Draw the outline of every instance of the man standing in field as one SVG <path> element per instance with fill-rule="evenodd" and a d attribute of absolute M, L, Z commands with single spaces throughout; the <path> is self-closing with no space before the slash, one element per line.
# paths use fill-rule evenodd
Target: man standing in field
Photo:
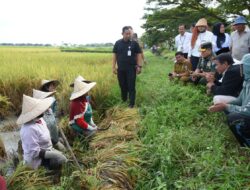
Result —
<path fill-rule="evenodd" d="M 141 50 L 138 43 L 136 41 L 132 40 L 131 39 L 131 32 L 130 27 L 126 26 L 122 28 L 122 32 L 123 38 L 117 41 L 116 42 L 113 49 L 113 58 L 112 65 L 113 73 L 117 75 L 121 92 L 122 102 L 126 102 L 129 94 L 129 107 L 132 108 L 134 107 L 135 103 L 136 89 L 135 91 L 136 75 L 141 73 Z"/>

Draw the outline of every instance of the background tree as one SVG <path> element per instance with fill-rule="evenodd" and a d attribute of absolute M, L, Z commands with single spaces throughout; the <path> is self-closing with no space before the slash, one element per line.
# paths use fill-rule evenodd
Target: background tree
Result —
<path fill-rule="evenodd" d="M 236 15 L 241 15 L 249 17 L 248 12 L 250 9 L 250 1 L 246 1 L 244 0 L 240 1 L 228 0 L 224 1 L 222 0 L 218 1 L 210 0 L 181 0 L 177 1 L 173 0 L 147 0 L 148 8 L 146 9 L 147 13 L 143 16 L 146 22 L 143 26 L 146 32 L 143 36 L 142 40 L 149 46 L 165 42 L 164 44 L 169 48 L 173 48 L 174 44 L 174 38 L 178 33 L 178 28 L 179 24 L 185 24 L 188 28 L 200 18 L 205 17 L 210 25 L 212 25 L 217 22 L 222 22 L 226 24 L 230 23 Z M 152 9 L 152 4 L 157 5 Z"/>

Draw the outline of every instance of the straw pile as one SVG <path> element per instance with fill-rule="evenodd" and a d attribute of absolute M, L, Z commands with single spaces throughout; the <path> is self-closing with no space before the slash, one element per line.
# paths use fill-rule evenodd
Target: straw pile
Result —
<path fill-rule="evenodd" d="M 130 190 L 134 189 L 136 182 L 136 173 L 131 171 L 136 171 L 140 170 L 140 161 L 137 157 L 139 151 L 142 150 L 142 146 L 138 140 L 137 136 L 137 132 L 139 125 L 140 117 L 137 109 L 126 109 L 118 107 L 114 107 L 106 112 L 106 117 L 99 125 L 100 128 L 107 128 L 108 125 L 110 129 L 103 131 L 99 131 L 90 143 L 90 147 L 93 151 L 93 155 L 97 163 L 95 167 L 89 169 L 88 174 L 95 177 L 99 183 L 95 188 L 101 190 L 111 189 L 116 190 L 125 189 Z"/>

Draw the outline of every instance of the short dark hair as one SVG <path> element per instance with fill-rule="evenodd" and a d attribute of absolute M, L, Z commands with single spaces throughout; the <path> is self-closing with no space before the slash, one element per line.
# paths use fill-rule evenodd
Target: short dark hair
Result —
<path fill-rule="evenodd" d="M 186 25 L 184 24 L 179 24 L 179 28 L 180 26 L 184 26 L 185 30 L 186 29 Z"/>
<path fill-rule="evenodd" d="M 184 56 L 184 53 L 180 51 L 179 51 L 175 53 L 175 56 L 179 55 Z"/>
<path fill-rule="evenodd" d="M 122 29 L 122 33 L 123 33 L 127 30 L 132 29 L 128 26 L 124 26 Z"/>
<path fill-rule="evenodd" d="M 232 65 L 234 62 L 234 61 L 230 53 L 221 53 L 223 54 L 219 54 L 219 55 L 215 57 L 215 60 L 219 61 L 221 64 L 225 64 L 227 62 L 228 65 Z"/>

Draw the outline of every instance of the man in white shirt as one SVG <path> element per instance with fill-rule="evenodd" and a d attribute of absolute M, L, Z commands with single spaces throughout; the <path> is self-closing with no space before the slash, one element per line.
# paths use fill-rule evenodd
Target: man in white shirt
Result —
<path fill-rule="evenodd" d="M 191 40 L 189 52 L 188 57 L 189 58 L 191 63 L 192 63 L 192 67 L 193 71 L 195 71 L 200 59 L 201 55 L 200 51 L 199 51 L 201 44 L 208 42 L 212 43 L 213 48 L 214 46 L 213 33 L 207 30 L 208 28 L 207 20 L 205 18 L 201 18 L 196 24 L 194 29 L 193 30 L 192 38 Z"/>
<path fill-rule="evenodd" d="M 177 50 L 177 52 L 181 52 L 183 53 L 185 58 L 189 57 L 188 56 L 192 34 L 187 32 L 186 31 L 186 26 L 184 24 L 180 24 L 178 29 L 179 33 L 180 34 L 175 37 L 175 46 Z"/>

